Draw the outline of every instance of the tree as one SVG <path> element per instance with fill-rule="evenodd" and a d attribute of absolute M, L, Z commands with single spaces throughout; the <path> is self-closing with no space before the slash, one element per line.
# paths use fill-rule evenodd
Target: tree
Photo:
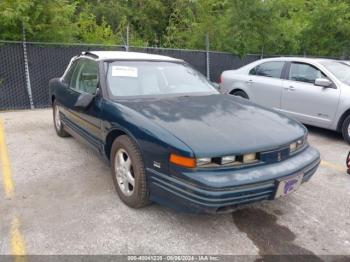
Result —
<path fill-rule="evenodd" d="M 90 43 L 113 44 L 122 44 L 120 40 L 118 43 L 118 39 L 113 32 L 110 25 L 108 25 L 102 16 L 100 20 L 100 24 L 97 24 L 95 15 L 89 11 L 91 7 L 87 5 L 79 15 L 78 19 L 76 23 L 78 29 L 75 35 L 75 37 L 79 42 Z"/>
<path fill-rule="evenodd" d="M 22 25 L 25 27 L 28 40 L 39 41 L 48 41 L 67 42 L 73 40 L 75 29 L 75 25 L 71 23 L 75 10 L 75 3 L 70 3 L 64 0 L 60 1 L 47 0 L 43 1 L 39 0 L 3 0 L 0 4 L 0 21 L 1 25 L 0 32 L 0 37 L 3 39 L 16 40 L 21 40 L 22 36 Z"/>
<path fill-rule="evenodd" d="M 312 55 L 346 57 L 350 55 L 350 2 L 346 0 L 205 0 L 63 0 L 1 0 L 0 5 L 0 38 L 4 40 L 21 40 L 23 25 L 26 30 L 28 40 L 35 41 L 60 42 L 77 42 L 107 44 L 125 44 L 126 39 L 126 26 L 130 28 L 130 44 L 136 46 L 157 46 L 175 48 L 205 49 L 205 35 L 209 33 L 211 50 L 226 51 L 242 55 L 249 53 L 263 53 L 267 55 L 280 54 L 301 54 L 306 53 Z"/>
<path fill-rule="evenodd" d="M 309 21 L 302 34 L 304 46 L 308 54 L 312 55 L 327 56 L 338 56 L 348 57 L 350 49 L 350 6 L 348 1 L 316 0 L 310 1 L 308 16 Z"/>
<path fill-rule="evenodd" d="M 164 46 L 168 47 L 179 48 L 194 48 L 194 46 L 190 44 L 190 40 L 193 36 L 193 25 L 196 20 L 194 11 L 196 3 L 189 0 L 175 0 L 171 6 L 172 11 L 169 17 L 169 24 L 166 28 L 166 33 L 164 39 Z"/>

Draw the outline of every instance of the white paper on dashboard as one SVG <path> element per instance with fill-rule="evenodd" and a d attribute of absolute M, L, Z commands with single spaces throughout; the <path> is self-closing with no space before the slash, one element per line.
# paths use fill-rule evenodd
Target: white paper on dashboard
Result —
<path fill-rule="evenodd" d="M 112 76 L 121 77 L 138 77 L 138 69 L 134 67 L 120 66 L 112 66 Z"/>

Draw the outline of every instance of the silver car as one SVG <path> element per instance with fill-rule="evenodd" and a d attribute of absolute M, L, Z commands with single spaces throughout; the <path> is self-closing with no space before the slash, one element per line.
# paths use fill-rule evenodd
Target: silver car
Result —
<path fill-rule="evenodd" d="M 235 70 L 224 71 L 221 76 L 220 90 L 224 93 L 239 96 L 250 100 L 260 105 L 274 109 L 296 119 L 305 124 L 338 131 L 342 133 L 344 139 L 350 144 L 350 66 L 344 62 L 335 60 L 325 59 L 321 59 L 285 57 L 275 58 L 259 60 Z"/>

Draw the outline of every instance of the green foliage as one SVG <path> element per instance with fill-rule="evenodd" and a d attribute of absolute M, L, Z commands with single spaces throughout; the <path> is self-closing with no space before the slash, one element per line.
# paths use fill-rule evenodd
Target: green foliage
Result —
<path fill-rule="evenodd" d="M 28 18 L 24 15 L 30 7 L 31 4 L 30 1 L 10 0 L 4 0 L 0 2 L 0 35 L 2 39 L 11 40 L 17 40 L 21 39 L 21 29 L 22 21 L 27 23 Z"/>
<path fill-rule="evenodd" d="M 126 26 L 130 29 L 130 44 L 136 46 L 157 46 L 175 48 L 204 49 L 206 33 L 210 38 L 210 50 L 227 51 L 242 55 L 249 53 L 280 54 L 302 54 L 328 56 L 341 56 L 348 57 L 350 53 L 350 2 L 346 0 L 194 0 L 37 0 L 1 0 L 0 5 L 0 39 L 13 40 L 22 40 L 22 27 L 24 26 L 28 40 L 33 41 L 64 42 L 77 42 L 107 44 L 125 44 L 126 38 Z"/>
<path fill-rule="evenodd" d="M 79 42 L 88 43 L 116 44 L 116 39 L 110 25 L 106 23 L 104 17 L 101 17 L 100 24 L 97 24 L 95 15 L 91 12 L 85 12 L 91 9 L 87 7 L 85 10 L 80 13 L 76 24 L 78 29 L 75 36 Z"/>
<path fill-rule="evenodd" d="M 28 40 L 43 41 L 51 41 L 64 42 L 72 40 L 75 32 L 75 23 L 71 24 L 75 10 L 75 3 L 70 3 L 67 1 L 58 1 L 48 0 L 44 1 L 38 0 L 4 0 L 0 2 L 0 35 L 1 39 L 16 40 L 22 40 L 22 26 L 25 27 Z"/>
<path fill-rule="evenodd" d="M 169 23 L 166 29 L 164 40 L 164 45 L 167 47 L 182 48 L 185 46 L 189 48 L 194 48 L 193 44 L 191 40 L 194 40 L 195 38 L 193 34 L 194 32 L 193 28 L 196 24 L 195 12 L 194 7 L 192 1 L 188 0 L 179 0 L 173 2 L 171 6 L 172 11 L 169 17 Z"/>
<path fill-rule="evenodd" d="M 308 53 L 324 56 L 331 56 L 335 55 L 337 56 L 349 56 L 350 38 L 350 6 L 349 1 L 318 0 L 318 1 L 312 0 L 315 4 L 309 13 L 309 18 L 313 23 L 308 23 L 302 33 L 302 37 L 304 41 L 304 46 Z"/>

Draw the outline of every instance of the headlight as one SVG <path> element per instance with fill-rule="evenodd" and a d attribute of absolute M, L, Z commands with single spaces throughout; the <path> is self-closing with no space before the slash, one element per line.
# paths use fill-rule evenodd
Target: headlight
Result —
<path fill-rule="evenodd" d="M 198 158 L 196 161 L 196 165 L 200 167 L 201 166 L 207 165 L 211 163 L 212 161 L 212 159 L 210 158 Z"/>
<path fill-rule="evenodd" d="M 244 164 L 249 163 L 251 163 L 257 161 L 256 153 L 250 153 L 248 154 L 244 154 L 243 157 L 243 162 Z"/>
<path fill-rule="evenodd" d="M 241 161 L 237 161 L 237 157 L 233 155 L 231 156 L 218 157 L 210 158 L 198 158 L 196 161 L 197 167 L 214 167 L 227 166 L 239 164 L 243 164 L 242 163 Z"/>
<path fill-rule="evenodd" d="M 250 164 L 255 162 L 258 161 L 258 154 L 256 153 L 247 153 L 249 154 L 237 155 L 233 155 L 220 157 L 208 158 L 198 158 L 196 161 L 197 167 L 207 167 L 234 166 L 239 165 Z"/>
<path fill-rule="evenodd" d="M 292 152 L 296 151 L 297 147 L 297 143 L 295 142 L 291 144 L 290 145 L 290 152 Z"/>
<path fill-rule="evenodd" d="M 291 143 L 289 147 L 290 149 L 290 153 L 292 153 L 300 149 L 300 148 L 304 147 L 304 146 L 307 142 L 307 133 L 303 138 L 299 139 L 295 142 Z"/>
<path fill-rule="evenodd" d="M 222 165 L 226 165 L 236 162 L 236 156 L 225 156 L 221 158 L 221 163 Z"/>
<path fill-rule="evenodd" d="M 234 155 L 219 157 L 215 157 L 211 158 L 207 157 L 203 158 L 197 158 L 197 159 L 180 156 L 175 154 L 171 154 L 169 161 L 173 164 L 179 166 L 188 168 L 203 167 L 218 167 L 222 166 L 223 167 L 241 165 L 253 163 L 259 160 L 257 153 L 250 153 L 242 155 Z"/>

